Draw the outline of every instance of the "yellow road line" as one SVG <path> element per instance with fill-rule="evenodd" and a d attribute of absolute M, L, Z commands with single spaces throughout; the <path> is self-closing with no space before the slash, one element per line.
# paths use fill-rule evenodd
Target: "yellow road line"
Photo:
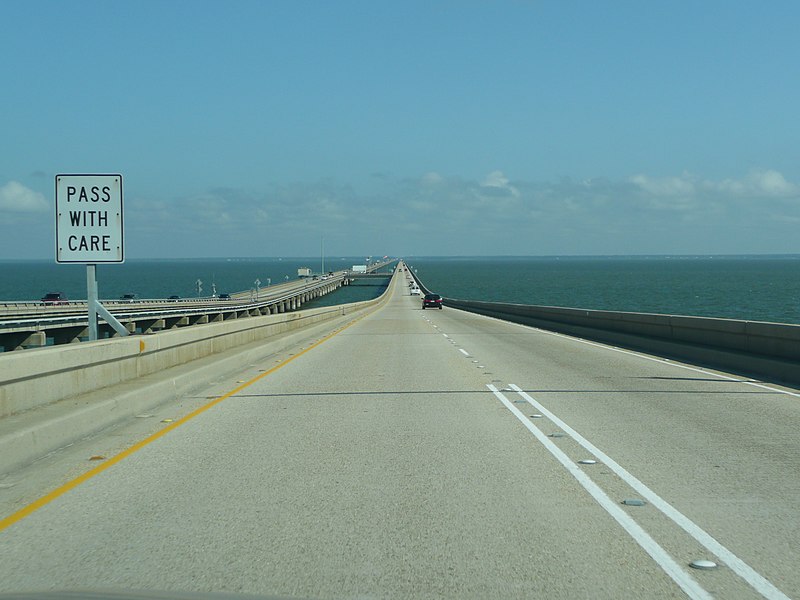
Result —
<path fill-rule="evenodd" d="M 334 331 L 310 346 L 250 380 L 240 385 L 231 391 L 198 408 L 189 414 L 167 426 L 81 475 L 45 495 L 11 515 L 0 520 L 0 532 L 28 516 L 59 497 L 102 472 L 204 412 L 288 364 L 350 327 L 374 311 L 370 311 L 338 329 Z"/>

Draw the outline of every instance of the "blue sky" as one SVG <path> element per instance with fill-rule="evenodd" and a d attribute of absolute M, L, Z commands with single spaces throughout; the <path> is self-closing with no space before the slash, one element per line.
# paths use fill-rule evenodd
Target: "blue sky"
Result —
<path fill-rule="evenodd" d="M 0 5 L 0 258 L 53 258 L 55 173 L 123 173 L 125 185 L 126 257 L 315 256 L 324 236 L 326 252 L 342 255 L 509 255 L 800 253 L 800 79 L 798 75 L 800 4 L 795 2 L 467 1 L 106 2 L 28 1 Z"/>

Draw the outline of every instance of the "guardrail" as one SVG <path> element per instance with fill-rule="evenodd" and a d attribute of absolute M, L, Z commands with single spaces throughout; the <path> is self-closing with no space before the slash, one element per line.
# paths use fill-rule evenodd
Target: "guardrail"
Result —
<path fill-rule="evenodd" d="M 689 316 L 609 311 L 463 300 L 444 297 L 445 306 L 584 338 L 693 362 L 742 374 L 795 384 L 800 383 L 800 325 Z M 415 274 L 411 271 L 421 290 L 430 293 Z"/>
<path fill-rule="evenodd" d="M 235 299 L 225 301 L 202 299 L 193 303 L 158 301 L 158 307 L 142 310 L 145 304 L 141 302 L 117 302 L 109 305 L 109 310 L 131 332 L 149 333 L 153 331 L 235 318 L 287 312 L 295 310 L 308 301 L 333 291 L 347 282 L 346 278 L 341 274 L 324 279 L 307 280 L 274 286 L 264 299 L 249 302 Z M 88 315 L 81 310 L 81 306 L 40 307 L 32 312 L 4 317 L 0 322 L 0 345 L 5 350 L 45 346 L 50 339 L 54 345 L 79 341 L 87 335 Z M 104 335 L 114 336 L 113 330 L 101 319 L 101 330 Z"/>

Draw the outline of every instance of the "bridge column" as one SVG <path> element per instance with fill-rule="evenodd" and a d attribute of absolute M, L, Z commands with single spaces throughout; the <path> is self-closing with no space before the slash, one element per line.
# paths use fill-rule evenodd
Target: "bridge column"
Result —
<path fill-rule="evenodd" d="M 136 329 L 136 322 L 128 322 L 123 324 L 123 325 L 129 334 L 135 333 Z M 109 326 L 109 332 L 108 330 L 109 337 L 121 337 L 119 333 L 115 330 Z"/>
<path fill-rule="evenodd" d="M 7 334 L 3 343 L 4 345 L 4 350 L 18 350 L 33 347 L 38 347 L 46 345 L 46 336 L 44 332 L 17 332 L 19 333 Z"/>
<path fill-rule="evenodd" d="M 151 334 L 157 331 L 161 330 L 165 328 L 165 319 L 152 319 L 154 320 L 144 321 L 140 320 L 140 325 L 142 333 L 147 334 Z"/>
<path fill-rule="evenodd" d="M 172 329 L 187 325 L 189 324 L 189 318 L 185 316 L 183 317 L 176 317 L 163 319 L 166 323 L 165 329 Z"/>
<path fill-rule="evenodd" d="M 54 340 L 54 344 L 79 343 L 81 337 L 88 337 L 88 327 L 79 326 L 77 327 L 60 328 L 52 331 Z"/>

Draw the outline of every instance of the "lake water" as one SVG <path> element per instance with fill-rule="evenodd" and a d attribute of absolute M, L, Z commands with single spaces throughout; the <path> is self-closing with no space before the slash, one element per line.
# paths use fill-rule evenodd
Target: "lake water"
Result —
<path fill-rule="evenodd" d="M 115 299 L 127 293 L 135 293 L 141 298 L 165 298 L 175 294 L 183 298 L 212 295 L 212 285 L 218 293 L 230 293 L 255 289 L 257 279 L 262 288 L 296 278 L 298 268 L 307 267 L 318 273 L 322 267 L 320 257 L 312 258 L 256 258 L 157 260 L 129 260 L 121 264 L 97 265 L 99 296 L 106 299 Z M 46 292 L 61 291 L 70 299 L 86 299 L 86 266 L 57 264 L 51 261 L 0 261 L 0 301 L 28 300 L 41 298 Z M 349 268 L 354 264 L 363 264 L 363 258 L 338 258 L 325 260 L 325 271 L 336 271 Z M 197 289 L 197 280 L 202 282 L 200 295 Z"/>
<path fill-rule="evenodd" d="M 667 257 L 570 257 L 406 258 L 427 287 L 447 297 L 466 299 L 608 310 L 706 316 L 800 324 L 800 255 L 777 256 Z M 307 266 L 318 272 L 322 263 L 318 258 L 263 258 L 175 260 L 131 260 L 121 265 L 98 265 L 100 298 L 116 298 L 126 293 L 136 293 L 142 298 L 163 298 L 174 294 L 184 297 L 197 296 L 196 280 L 202 280 L 202 295 L 210 295 L 213 283 L 218 293 L 250 290 L 258 279 L 263 287 L 297 277 L 297 268 Z M 85 267 L 81 265 L 60 265 L 47 261 L 0 261 L 0 301 L 39 299 L 45 292 L 61 291 L 72 299 L 86 299 Z M 354 286 L 324 297 L 321 303 L 340 303 L 368 299 L 380 292 L 382 288 Z M 363 262 L 363 258 L 325 258 L 325 270 L 341 270 Z"/>
<path fill-rule="evenodd" d="M 427 287 L 443 296 L 462 299 L 607 310 L 703 316 L 800 324 L 800 254 L 787 256 L 649 257 L 442 258 L 420 258 L 407 260 Z"/>

